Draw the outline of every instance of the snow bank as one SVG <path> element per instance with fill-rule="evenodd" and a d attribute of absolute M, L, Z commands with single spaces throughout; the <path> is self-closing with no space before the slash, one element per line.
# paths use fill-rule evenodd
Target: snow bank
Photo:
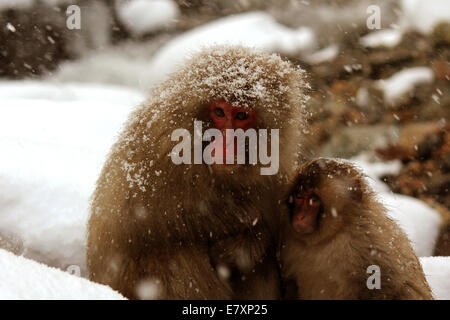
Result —
<path fill-rule="evenodd" d="M 119 19 L 132 34 L 136 36 L 140 36 L 150 32 L 156 31 L 169 26 L 173 24 L 179 15 L 179 10 L 177 5 L 174 1 L 168 0 L 134 0 L 130 1 L 116 1 L 116 10 Z"/>
<path fill-rule="evenodd" d="M 399 44 L 404 33 L 411 31 L 417 31 L 426 34 L 430 34 L 435 26 L 442 22 L 450 23 L 450 1 L 446 0 L 434 0 L 430 1 L 412 0 L 401 0 L 401 8 L 397 25 L 392 25 L 392 29 L 388 29 L 376 31 L 370 33 L 360 39 L 360 43 L 364 46 L 369 47 L 394 47 Z"/>
<path fill-rule="evenodd" d="M 442 300 L 450 300 L 450 257 L 426 257 L 420 259 L 425 275 L 429 284 L 431 288 L 435 299 Z"/>
<path fill-rule="evenodd" d="M 0 249 L 0 300 L 79 300 L 83 299 L 94 300 L 125 300 L 123 296 L 106 286 L 94 283 L 82 278 L 75 276 L 54 268 L 49 267 L 31 260 L 21 257 Z"/>
<path fill-rule="evenodd" d="M 390 193 L 380 193 L 379 198 L 388 210 L 388 214 L 393 220 L 397 221 L 410 240 L 413 248 L 418 256 L 423 257 L 432 256 L 437 239 L 439 235 L 441 220 L 442 220 L 440 214 L 420 200 L 407 196 Z"/>
<path fill-rule="evenodd" d="M 312 30 L 304 27 L 294 30 L 289 28 L 278 23 L 268 14 L 264 12 L 250 12 L 226 17 L 200 26 L 182 34 L 176 37 L 163 46 L 155 55 L 152 61 L 150 73 L 154 75 L 153 82 L 155 83 L 163 79 L 165 75 L 175 70 L 178 64 L 182 63 L 187 56 L 192 54 L 203 47 L 214 44 L 242 44 L 249 47 L 258 47 L 271 52 L 277 52 L 289 55 L 294 55 L 312 50 L 315 46 L 316 40 Z"/>
<path fill-rule="evenodd" d="M 407 196 L 391 193 L 389 187 L 378 179 L 387 174 L 397 174 L 401 168 L 400 161 L 392 161 L 383 163 L 379 162 L 368 162 L 366 156 L 362 155 L 351 161 L 362 170 L 368 177 L 368 181 L 371 186 L 377 193 L 380 201 L 384 204 L 388 211 L 388 215 L 399 224 L 402 229 L 407 235 L 411 242 L 411 244 L 417 255 L 422 257 L 431 256 L 434 251 L 435 244 L 439 235 L 442 218 L 439 213 L 420 200 Z"/>
<path fill-rule="evenodd" d="M 404 69 L 391 76 L 389 79 L 377 80 L 376 87 L 383 91 L 384 99 L 388 104 L 394 104 L 400 100 L 403 96 L 410 93 L 414 88 L 414 86 L 423 83 L 430 83 L 434 81 L 434 76 L 433 72 L 430 68 L 426 67 L 413 67 L 415 68 Z"/>
<path fill-rule="evenodd" d="M 85 273 L 85 232 L 88 213 L 89 198 L 106 155 L 131 107 L 136 105 L 144 98 L 138 93 L 117 87 L 70 85 L 59 86 L 42 83 L 26 82 L 0 83 L 0 148 L 3 152 L 0 161 L 0 235 L 19 240 L 24 255 L 47 264 L 65 269 L 69 265 L 78 265 Z"/>
<path fill-rule="evenodd" d="M 0 300 L 11 299 L 58 299 L 71 300 L 80 299 L 93 300 L 97 299 L 108 300 L 123 300 L 123 296 L 106 286 L 100 285 L 59 270 L 13 254 L 0 249 L 0 288 Z M 446 300 L 450 300 L 450 257 L 428 257 L 420 259 L 425 274 L 428 282 L 433 292 L 435 299 Z"/>

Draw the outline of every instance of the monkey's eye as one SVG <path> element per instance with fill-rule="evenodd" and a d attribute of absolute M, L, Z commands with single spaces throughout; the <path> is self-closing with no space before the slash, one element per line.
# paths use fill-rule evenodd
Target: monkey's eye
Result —
<path fill-rule="evenodd" d="M 312 206 L 316 205 L 320 203 L 320 201 L 319 197 L 315 195 L 311 195 L 309 199 L 309 205 Z"/>
<path fill-rule="evenodd" d="M 245 112 L 239 112 L 237 113 L 235 118 L 239 120 L 246 120 L 248 118 L 248 114 Z"/>
<path fill-rule="evenodd" d="M 225 114 L 223 109 L 221 108 L 215 108 L 214 110 L 214 114 L 218 117 L 223 118 L 221 117 L 225 117 Z"/>

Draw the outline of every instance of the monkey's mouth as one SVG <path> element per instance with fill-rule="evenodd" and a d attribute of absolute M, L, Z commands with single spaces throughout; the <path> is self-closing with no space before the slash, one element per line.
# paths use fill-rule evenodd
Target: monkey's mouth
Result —
<path fill-rule="evenodd" d="M 293 211 L 291 217 L 291 224 L 294 230 L 297 234 L 304 235 L 309 234 L 313 232 L 317 229 L 318 225 L 319 219 L 323 211 L 323 207 L 321 205 L 316 208 L 305 206 L 298 207 L 296 206 Z"/>
<path fill-rule="evenodd" d="M 237 138 L 231 139 L 224 138 L 223 143 L 223 149 L 214 150 L 212 154 L 216 161 L 213 163 L 215 167 L 219 167 L 226 170 L 230 170 L 238 167 L 242 167 L 248 165 L 249 159 L 249 150 L 247 142 L 241 147 L 237 142 Z M 242 154 L 238 153 L 242 152 Z M 240 162 L 237 161 L 241 160 Z"/>
<path fill-rule="evenodd" d="M 213 163 L 212 165 L 216 171 L 221 171 L 228 172 L 240 170 L 240 169 L 249 166 L 246 164 L 239 164 L 237 163 L 237 159 L 235 156 L 234 161 L 232 164 L 227 164 L 225 160 L 223 161 L 224 163 L 223 164 L 217 163 Z"/>

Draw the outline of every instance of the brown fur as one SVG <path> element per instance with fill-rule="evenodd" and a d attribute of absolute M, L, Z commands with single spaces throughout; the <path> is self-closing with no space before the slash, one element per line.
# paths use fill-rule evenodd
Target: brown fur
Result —
<path fill-rule="evenodd" d="M 158 299 L 180 299 L 279 298 L 279 282 L 275 255 L 278 232 L 278 203 L 281 187 L 302 158 L 303 136 L 300 129 L 306 116 L 303 108 L 305 83 L 302 72 L 277 56 L 246 48 L 221 46 L 207 49 L 193 57 L 179 70 L 153 91 L 150 98 L 132 114 L 118 140 L 112 149 L 104 166 L 93 195 L 91 214 L 88 227 L 88 245 L 87 260 L 91 279 L 110 286 L 130 298 L 139 298 L 135 287 L 146 281 L 152 281 L 158 285 Z M 250 106 L 258 112 L 257 128 L 280 128 L 280 170 L 276 176 L 259 176 L 259 166 L 240 165 L 234 172 L 224 172 L 206 164 L 175 165 L 168 156 L 176 142 L 170 140 L 173 129 L 182 128 L 189 130 L 192 136 L 194 119 L 202 120 L 206 126 L 210 125 L 206 105 L 220 98 L 233 105 Z M 226 265 L 232 273 L 228 279 L 222 279 L 216 270 L 219 265 Z"/>
<path fill-rule="evenodd" d="M 297 285 L 297 292 L 293 298 L 306 299 L 432 299 L 432 295 L 419 262 L 406 236 L 395 222 L 385 214 L 386 210 L 376 199 L 361 174 L 351 164 L 325 159 L 317 159 L 305 165 L 291 186 L 290 195 L 312 189 L 321 200 L 323 210 L 319 217 L 317 229 L 310 234 L 302 235 L 295 232 L 289 221 L 289 212 L 283 216 L 283 242 L 281 253 L 283 276 Z M 366 282 L 370 274 L 365 271 L 370 264 L 380 266 L 381 276 L 381 289 L 367 289 Z"/>

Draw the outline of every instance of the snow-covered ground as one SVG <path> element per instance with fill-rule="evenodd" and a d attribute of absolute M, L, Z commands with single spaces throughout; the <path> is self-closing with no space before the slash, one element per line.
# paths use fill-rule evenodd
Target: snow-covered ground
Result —
<path fill-rule="evenodd" d="M 13 254 L 4 250 L 0 249 L 0 288 L 0 300 L 5 299 L 15 299 L 51 300 L 55 299 L 62 300 L 75 300 L 79 299 L 88 300 L 94 300 L 98 299 L 107 300 L 120 300 L 125 298 L 107 286 L 97 284 L 68 273 Z M 450 283 L 448 280 L 450 277 L 450 257 L 422 257 L 420 261 L 427 279 L 432 289 L 435 299 L 450 300 Z"/>
<path fill-rule="evenodd" d="M 143 98 L 140 93 L 111 86 L 87 85 L 58 85 L 27 82 L 0 83 L 0 147 L 4 148 L 0 160 L 0 236 L 17 239 L 24 250 L 24 255 L 47 264 L 64 269 L 70 265 L 78 265 L 85 275 L 84 251 L 85 241 L 85 227 L 88 211 L 89 198 L 106 155 L 115 137 L 131 108 L 139 104 Z"/>
<path fill-rule="evenodd" d="M 450 257 L 421 257 L 420 260 L 427 280 L 432 290 L 435 299 L 444 300 L 450 300 Z"/>
<path fill-rule="evenodd" d="M 123 300 L 124 297 L 107 286 L 97 284 L 54 268 L 49 267 L 31 260 L 15 255 L 4 250 L 0 249 L 0 300 L 32 299 L 33 300 L 82 300 L 86 299 L 91 300 Z"/>

